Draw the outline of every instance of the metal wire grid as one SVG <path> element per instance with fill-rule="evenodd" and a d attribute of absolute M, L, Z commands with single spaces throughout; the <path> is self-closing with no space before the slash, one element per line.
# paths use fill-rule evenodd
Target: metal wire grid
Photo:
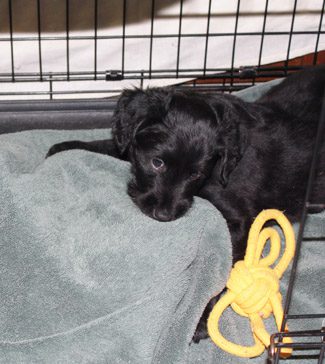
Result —
<path fill-rule="evenodd" d="M 155 8 L 158 0 L 151 0 L 151 20 L 150 34 L 126 34 L 128 4 L 132 0 L 123 0 L 122 21 L 122 34 L 117 34 L 100 35 L 98 21 L 99 0 L 93 0 L 93 35 L 73 35 L 70 28 L 70 0 L 62 0 L 65 4 L 65 35 L 43 35 L 42 24 L 41 0 L 35 0 L 36 26 L 37 34 L 20 36 L 14 32 L 14 17 L 13 4 L 15 0 L 8 0 L 8 34 L 0 35 L 0 42 L 6 42 L 10 44 L 10 56 L 11 72 L 0 73 L 0 82 L 48 82 L 49 86 L 48 91 L 3 93 L 1 94 L 10 95 L 48 94 L 51 99 L 56 94 L 110 93 L 118 90 L 110 90 L 109 86 L 104 90 L 53 91 L 53 82 L 62 81 L 99 81 L 140 80 L 140 87 L 145 79 L 177 79 L 200 78 L 229 79 L 226 83 L 216 82 L 212 90 L 233 91 L 255 84 L 260 78 L 269 77 L 281 77 L 286 76 L 288 72 L 300 69 L 302 67 L 290 66 L 289 61 L 293 35 L 307 34 L 316 36 L 313 59 L 310 65 L 316 65 L 320 36 L 325 33 L 322 27 L 324 12 L 325 0 L 319 10 L 320 17 L 317 31 L 295 31 L 294 27 L 297 11 L 297 0 L 295 0 L 292 11 L 290 31 L 266 31 L 266 23 L 269 13 L 269 0 L 265 1 L 262 31 L 258 32 L 238 32 L 238 22 L 240 17 L 241 0 L 237 0 L 234 28 L 233 32 L 215 33 L 210 30 L 212 12 L 211 12 L 213 0 L 209 0 L 206 15 L 206 32 L 190 33 L 184 33 L 182 28 L 184 16 L 183 9 L 185 0 L 179 0 L 178 32 L 173 34 L 155 34 L 154 30 L 155 18 Z M 287 55 L 283 66 L 265 66 L 261 64 L 264 47 L 265 37 L 271 35 L 288 36 Z M 148 39 L 150 43 L 149 52 L 149 67 L 145 69 L 125 69 L 126 43 L 128 39 Z M 235 67 L 237 38 L 241 36 L 259 36 L 260 40 L 258 61 L 256 65 L 244 65 L 240 68 Z M 176 66 L 171 69 L 156 69 L 153 65 L 153 41 L 160 38 L 168 39 L 172 42 L 177 42 Z M 232 44 L 232 53 L 229 67 L 215 68 L 208 67 L 207 62 L 209 51 L 209 41 L 216 37 L 228 37 Z M 61 41 L 65 42 L 66 53 L 64 70 L 58 72 L 52 72 L 44 71 L 42 44 L 46 41 Z M 71 66 L 71 41 L 89 40 L 93 42 L 93 66 L 91 71 L 72 71 Z M 201 38 L 204 43 L 204 55 L 201 68 L 182 68 L 180 64 L 181 50 L 181 43 L 186 38 Z M 16 59 L 14 49 L 19 42 L 37 42 L 38 58 L 38 72 L 17 71 L 15 67 Z M 119 69 L 100 69 L 98 65 L 99 40 L 116 40 L 121 42 L 121 60 Z M 238 79 L 247 79 L 246 84 L 233 82 Z"/>
<path fill-rule="evenodd" d="M 311 194 L 314 186 L 316 170 L 322 144 L 324 143 L 325 129 L 325 92 L 319 125 L 316 138 L 307 187 L 297 240 L 296 252 L 294 257 L 285 301 L 283 322 L 279 333 L 272 335 L 271 340 L 271 344 L 269 350 L 269 362 L 276 364 L 281 360 L 280 355 L 280 349 L 286 347 L 290 347 L 295 350 L 292 358 L 301 359 L 316 359 L 318 364 L 322 364 L 325 358 L 325 312 L 311 314 L 290 314 L 291 305 L 294 285 L 298 275 L 297 269 L 300 255 L 305 242 L 306 243 L 310 240 L 316 241 L 320 244 L 324 244 L 325 240 L 325 236 L 310 239 L 304 236 L 306 221 L 309 211 L 315 208 L 325 208 L 325 204 L 319 204 L 311 202 Z M 304 330 L 292 332 L 285 332 L 285 326 L 294 320 L 311 320 L 313 319 L 323 319 L 321 327 L 310 330 Z M 283 343 L 283 337 L 292 337 L 294 343 L 290 344 Z M 313 349 L 312 355 L 307 353 Z M 319 277 L 319 279 L 324 279 L 324 277 Z M 319 292 L 319 294 L 324 294 L 324 292 Z"/>
<path fill-rule="evenodd" d="M 195 87 L 205 92 L 210 91 L 235 91 L 252 85 L 267 77 L 277 78 L 286 76 L 289 72 L 299 70 L 301 66 L 291 66 L 289 62 L 293 36 L 299 34 L 312 34 L 316 35 L 314 51 L 310 65 L 317 64 L 319 41 L 321 35 L 325 33 L 322 29 L 324 14 L 325 0 L 319 10 L 320 16 L 317 31 L 303 32 L 295 31 L 294 26 L 297 9 L 297 0 L 295 0 L 292 12 L 290 31 L 266 32 L 266 23 L 269 12 L 269 0 L 265 1 L 262 30 L 258 32 L 238 32 L 241 1 L 237 0 L 235 25 L 233 32 L 223 33 L 211 33 L 211 12 L 213 0 L 209 0 L 206 16 L 206 33 L 184 33 L 182 28 L 184 15 L 183 10 L 184 0 L 179 0 L 179 15 L 178 32 L 173 34 L 155 34 L 154 30 L 155 18 L 155 8 L 158 0 L 151 0 L 151 15 L 150 34 L 144 34 L 130 35 L 126 33 L 128 4 L 130 0 L 123 0 L 122 23 L 122 35 L 99 35 L 98 14 L 99 0 L 93 0 L 94 13 L 93 26 L 93 35 L 73 35 L 70 31 L 70 0 L 63 0 L 65 4 L 65 36 L 44 36 L 41 24 L 41 0 L 35 0 L 35 7 L 37 26 L 37 35 L 17 36 L 14 31 L 14 23 L 13 0 L 8 0 L 8 16 L 9 30 L 8 35 L 0 35 L 0 42 L 6 42 L 10 44 L 10 56 L 11 72 L 0 73 L 0 82 L 41 82 L 49 84 L 49 91 L 13 92 L 5 95 L 48 95 L 51 100 L 55 95 L 72 94 L 109 93 L 118 91 L 109 89 L 101 90 L 53 91 L 53 82 L 59 81 L 116 81 L 128 79 L 140 80 L 140 87 L 145 79 L 162 79 L 175 78 L 181 81 L 188 78 L 221 80 L 219 82 L 200 85 L 195 81 L 182 87 Z M 284 318 L 281 332 L 273 335 L 269 355 L 270 361 L 277 363 L 281 360 L 279 356 L 279 348 L 286 346 L 291 346 L 295 349 L 305 350 L 316 349 L 320 352 L 311 356 L 300 354 L 300 358 L 315 358 L 322 364 L 325 350 L 324 335 L 324 327 L 319 329 L 285 333 L 284 328 L 286 323 L 291 320 L 321 318 L 325 318 L 325 313 L 302 315 L 289 315 L 290 306 L 300 251 L 305 239 L 303 235 L 306 218 L 310 206 L 309 199 L 311 187 L 314 179 L 315 163 L 317 152 L 324 137 L 325 113 L 323 105 L 322 116 L 310 176 L 297 244 L 297 252 L 294 259 L 284 311 Z M 126 43 L 127 39 L 148 39 L 150 43 L 149 52 L 149 67 L 145 69 L 125 69 Z M 262 60 L 265 37 L 270 35 L 288 35 L 287 53 L 283 65 L 262 65 Z M 156 69 L 153 65 L 153 41 L 160 38 L 170 39 L 177 42 L 176 67 L 171 69 Z M 239 68 L 235 66 L 237 40 L 239 36 L 260 36 L 260 42 L 258 60 L 256 66 L 246 65 Z M 232 42 L 232 53 L 229 67 L 221 68 L 208 67 L 209 42 L 212 38 L 220 36 L 228 37 Z M 65 42 L 66 53 L 65 68 L 59 72 L 50 72 L 44 71 L 42 45 L 44 41 L 58 41 Z M 181 52 L 181 44 L 184 39 L 191 37 L 201 37 L 204 41 L 204 57 L 202 61 L 202 68 L 182 68 L 180 64 Z M 71 70 L 71 41 L 91 40 L 94 46 L 93 51 L 93 71 L 80 71 L 76 72 Z M 15 67 L 16 60 L 14 50 L 17 43 L 30 41 L 37 42 L 38 58 L 38 72 L 18 72 Z M 120 69 L 102 69 L 98 66 L 99 40 L 116 40 L 121 42 L 121 58 Z M 293 344 L 289 345 L 282 342 L 284 336 L 291 336 L 295 339 Z M 297 341 L 297 339 L 312 338 L 312 342 Z M 320 242 L 325 240 L 324 236 L 319 238 Z"/>

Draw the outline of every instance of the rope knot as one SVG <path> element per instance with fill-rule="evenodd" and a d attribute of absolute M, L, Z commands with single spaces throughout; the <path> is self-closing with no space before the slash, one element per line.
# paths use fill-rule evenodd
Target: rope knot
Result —
<path fill-rule="evenodd" d="M 269 302 L 271 297 L 279 294 L 279 279 L 276 274 L 271 268 L 257 265 L 252 267 L 247 267 L 244 261 L 238 261 L 235 265 L 230 275 L 230 277 L 227 283 L 227 287 L 235 296 L 231 306 L 239 315 L 247 317 L 254 313 L 256 313 L 265 318 L 269 316 L 272 311 L 272 307 Z"/>
<path fill-rule="evenodd" d="M 279 332 L 281 327 L 283 312 L 281 302 L 282 298 L 279 289 L 279 281 L 293 257 L 295 249 L 295 239 L 293 229 L 289 221 L 279 210 L 263 210 L 255 220 L 250 230 L 245 257 L 243 261 L 237 262 L 231 272 L 227 285 L 228 291 L 215 305 L 208 319 L 208 331 L 212 340 L 224 350 L 241 357 L 254 357 L 260 355 L 270 344 L 270 336 L 265 329 L 262 318 L 266 318 L 273 312 Z M 218 327 L 219 319 L 223 312 L 230 305 L 238 314 L 250 318 L 255 345 L 250 347 L 237 345 L 225 339 L 221 334 Z M 281 239 L 279 233 L 273 228 L 262 228 L 267 220 L 276 220 L 282 229 L 284 234 L 286 246 L 282 257 L 278 261 L 281 249 Z M 267 241 L 270 241 L 270 250 L 266 257 L 261 256 Z M 292 348 L 282 348 L 280 355 L 287 356 L 291 355 Z M 287 337 L 282 342 L 291 344 L 291 338 Z M 270 267 L 278 260 L 276 267 Z"/>

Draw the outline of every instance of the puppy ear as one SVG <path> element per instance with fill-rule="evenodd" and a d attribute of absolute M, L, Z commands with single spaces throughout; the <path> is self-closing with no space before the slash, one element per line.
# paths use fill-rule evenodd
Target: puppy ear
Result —
<path fill-rule="evenodd" d="M 137 133 L 144 128 L 160 121 L 166 112 L 166 105 L 170 91 L 166 88 L 162 89 L 158 88 L 152 88 L 144 91 L 139 89 L 129 90 L 125 90 L 122 94 L 117 104 L 112 120 L 112 130 L 114 140 L 120 154 L 125 155 L 129 148 Z"/>
<path fill-rule="evenodd" d="M 234 102 L 231 99 L 221 106 L 216 108 L 218 114 L 219 126 L 217 136 L 217 144 L 219 159 L 218 157 L 216 167 L 217 169 L 219 182 L 225 187 L 228 183 L 230 174 L 236 167 L 238 163 L 243 156 L 248 144 L 248 139 L 247 126 L 252 123 L 253 117 L 239 99 Z"/>
<path fill-rule="evenodd" d="M 135 131 L 137 127 L 143 119 L 141 113 L 145 106 L 147 98 L 145 92 L 139 89 L 135 89 L 133 90 L 125 90 L 122 94 L 119 99 L 115 110 L 112 119 L 112 131 L 114 140 L 117 148 L 120 154 L 123 155 L 127 150 L 133 137 Z"/>
<path fill-rule="evenodd" d="M 232 130 L 225 133 L 222 132 L 220 135 L 221 139 L 219 139 L 219 158 L 217 161 L 217 166 L 219 181 L 224 187 L 228 184 L 229 177 L 231 173 L 235 168 L 242 157 L 246 148 L 246 144 L 247 140 L 245 130 L 241 130 L 240 126 L 238 124 L 234 124 Z"/>

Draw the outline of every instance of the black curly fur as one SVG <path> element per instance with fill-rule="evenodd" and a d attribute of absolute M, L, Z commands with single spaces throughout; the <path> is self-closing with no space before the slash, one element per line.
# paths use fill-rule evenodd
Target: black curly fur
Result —
<path fill-rule="evenodd" d="M 254 218 L 262 209 L 273 208 L 283 210 L 291 221 L 296 221 L 301 214 L 315 136 L 319 120 L 325 85 L 325 66 L 310 69 L 289 77 L 256 102 L 250 104 L 230 95 L 204 95 L 189 91 L 177 91 L 171 88 L 158 88 L 145 90 L 128 90 L 122 94 L 113 117 L 113 140 L 88 143 L 77 141 L 62 143 L 52 147 L 48 155 L 72 148 L 79 148 L 120 157 L 131 162 L 133 177 L 128 186 L 128 192 L 139 208 L 147 215 L 161 221 L 170 221 L 183 216 L 191 206 L 195 195 L 208 200 L 221 211 L 227 222 L 232 238 L 234 262 L 243 258 L 246 246 L 247 232 Z M 325 203 L 325 143 L 320 154 L 313 195 L 313 201 Z M 214 298 L 206 308 L 193 339 L 196 343 L 206 336 L 206 319 L 217 298 Z M 153 159 L 163 160 L 163 165 L 158 169 L 153 166 Z"/>

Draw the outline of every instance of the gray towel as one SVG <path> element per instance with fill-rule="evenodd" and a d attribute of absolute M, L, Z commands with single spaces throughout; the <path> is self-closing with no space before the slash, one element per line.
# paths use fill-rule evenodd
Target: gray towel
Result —
<path fill-rule="evenodd" d="M 231 244 L 225 221 L 217 210 L 207 201 L 196 199 L 194 206 L 185 217 L 170 223 L 157 222 L 141 213 L 126 194 L 126 183 L 129 177 L 129 164 L 106 156 L 77 150 L 59 154 L 44 160 L 47 149 L 54 143 L 70 138 L 95 139 L 110 131 L 87 131 L 73 132 L 51 131 L 32 131 L 0 136 L 0 214 L 1 241 L 0 262 L 0 363 L 185 363 L 192 347 L 189 344 L 201 313 L 210 297 L 223 288 L 230 268 L 231 258 Z"/>

